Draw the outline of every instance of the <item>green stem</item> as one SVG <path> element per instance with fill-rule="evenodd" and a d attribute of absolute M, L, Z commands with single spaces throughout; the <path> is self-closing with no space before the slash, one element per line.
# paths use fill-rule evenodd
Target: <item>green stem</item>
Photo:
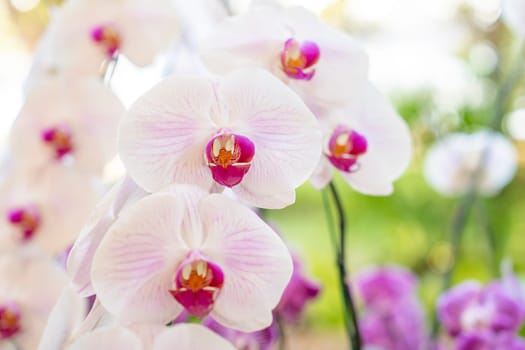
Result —
<path fill-rule="evenodd" d="M 349 283 L 347 283 L 348 277 L 348 273 L 346 267 L 346 221 L 341 199 L 333 182 L 329 183 L 329 190 L 335 205 L 338 220 L 336 225 L 332 215 L 332 211 L 326 194 L 323 190 L 323 203 L 325 208 L 330 234 L 336 255 L 336 263 L 338 274 L 339 284 L 344 306 L 343 315 L 346 330 L 350 345 L 352 350 L 361 350 L 362 343 L 357 320 L 357 315 L 351 292 Z M 337 240 L 336 227 L 339 234 L 339 240 Z"/>
<path fill-rule="evenodd" d="M 522 78 L 524 65 L 523 64 L 523 57 L 525 54 L 525 42 L 519 51 L 519 55 L 513 65 L 509 73 L 501 85 L 495 100 L 493 110 L 491 116 L 489 120 L 489 128 L 493 130 L 498 130 L 500 127 L 506 105 L 511 94 L 515 86 L 520 80 Z"/>
<path fill-rule="evenodd" d="M 488 216 L 488 211 L 484 202 L 482 201 L 477 201 L 476 212 L 478 220 L 482 229 L 486 235 L 489 250 L 491 265 L 491 272 L 493 277 L 497 277 L 499 273 L 500 258 L 499 253 L 499 247 L 493 227 Z"/>
<path fill-rule="evenodd" d="M 443 291 L 451 287 L 454 268 L 459 257 L 460 243 L 462 234 L 466 226 L 468 217 L 472 206 L 476 200 L 477 194 L 475 190 L 471 189 L 463 198 L 457 210 L 454 215 L 451 226 L 450 243 L 451 241 L 452 251 L 451 258 L 452 266 L 445 272 L 443 280 Z"/>
<path fill-rule="evenodd" d="M 326 190 L 321 191 L 323 203 L 323 207 L 324 207 L 329 230 L 328 229 L 330 238 L 336 257 L 339 257 L 340 253 L 337 237 L 337 235 L 335 231 L 335 227 L 334 220 L 332 215 L 332 211 L 329 198 L 329 194 Z"/>

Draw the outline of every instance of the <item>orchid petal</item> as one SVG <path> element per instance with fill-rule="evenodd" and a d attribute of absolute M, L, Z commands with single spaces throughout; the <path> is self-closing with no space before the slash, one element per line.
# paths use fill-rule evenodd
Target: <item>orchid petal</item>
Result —
<path fill-rule="evenodd" d="M 39 350 L 54 349 L 62 349 L 72 334 L 75 328 L 79 326 L 80 322 L 84 319 L 86 312 L 86 302 L 70 288 L 66 288 L 55 305 L 49 316 L 48 321 L 38 348 Z"/>
<path fill-rule="evenodd" d="M 291 276 L 293 268 L 291 257 L 285 245 L 273 230 L 262 221 L 256 214 L 237 203 L 221 195 L 213 194 L 201 201 L 201 213 L 207 234 L 207 239 L 201 249 L 202 253 L 221 266 L 224 273 L 224 284 L 212 311 L 211 316 L 225 326 L 246 332 L 259 330 L 270 325 L 272 321 L 272 315 L 271 310 L 277 305 L 286 286 Z"/>
<path fill-rule="evenodd" d="M 50 128 L 62 127 L 67 129 L 71 135 L 72 149 L 71 153 L 77 168 L 92 173 L 97 174 L 101 172 L 104 165 L 115 156 L 116 148 L 116 134 L 118 120 L 124 111 L 124 107 L 115 95 L 97 79 L 92 78 L 76 79 L 69 77 L 56 77 L 42 80 L 32 88 L 18 117 L 13 126 L 10 140 L 12 149 L 18 162 L 24 167 L 33 170 L 50 163 L 59 161 L 53 149 L 42 140 L 42 132 Z"/>
<path fill-rule="evenodd" d="M 279 53 L 285 41 L 289 36 L 289 31 L 284 24 L 283 14 L 274 7 L 265 6 L 255 8 L 243 15 L 227 18 L 221 22 L 201 44 L 201 54 L 204 62 L 211 71 L 218 73 L 226 73 L 236 69 L 258 67 L 271 71 L 278 62 Z"/>
<path fill-rule="evenodd" d="M 130 203 L 132 203 L 147 194 L 142 189 L 138 188 L 130 178 L 126 177 L 109 191 L 99 203 L 91 214 L 87 222 L 82 229 L 69 254 L 67 264 L 67 270 L 72 279 L 73 284 L 80 295 L 86 297 L 95 294 L 91 284 L 91 279 L 90 274 L 93 257 L 103 237 L 122 209 Z"/>
<path fill-rule="evenodd" d="M 312 104 L 322 106 L 343 105 L 347 100 L 360 93 L 367 82 L 368 76 L 368 58 L 364 50 L 359 43 L 344 33 L 320 21 L 318 17 L 301 7 L 291 7 L 286 12 L 288 24 L 293 31 L 293 38 L 315 42 L 320 47 L 320 57 L 315 67 L 315 74 L 311 80 L 290 80 L 290 86 L 300 94 L 308 105 Z"/>
<path fill-rule="evenodd" d="M 60 267 L 44 256 L 9 254 L 3 254 L 0 258 L 0 279 L 5 282 L 0 285 L 0 299 L 14 301 L 20 306 L 22 316 L 21 323 L 21 333 L 16 336 L 15 342 L 19 348 L 28 349 L 36 349 L 47 319 L 52 309 L 68 282 L 67 277 Z M 36 284 L 40 288 L 35 288 Z"/>
<path fill-rule="evenodd" d="M 321 158 L 317 167 L 310 179 L 310 183 L 317 189 L 321 189 L 327 186 L 330 181 L 332 180 L 333 176 L 333 167 L 330 163 L 326 157 L 321 157 Z"/>
<path fill-rule="evenodd" d="M 358 169 L 349 173 L 342 173 L 343 177 L 348 181 L 353 188 L 362 193 L 372 195 L 389 195 L 393 190 L 392 182 L 400 176 L 405 171 L 409 164 L 412 156 L 412 142 L 410 132 L 406 124 L 393 108 L 389 101 L 376 90 L 372 85 L 368 84 L 363 92 L 359 101 L 351 104 L 343 111 L 344 115 L 339 120 L 366 137 L 368 145 L 367 151 L 358 158 Z"/>
<path fill-rule="evenodd" d="M 252 204 L 269 208 L 281 208 L 294 202 L 295 196 L 291 197 L 291 191 L 306 181 L 314 170 L 320 157 L 321 149 L 321 137 L 316 119 L 299 98 L 281 82 L 262 70 L 240 70 L 230 75 L 219 88 L 222 96 L 227 104 L 231 122 L 236 131 L 247 136 L 255 144 L 255 155 L 250 169 L 239 186 L 242 190 L 238 193 L 242 199 L 242 194 L 247 192 L 255 195 Z M 257 203 L 256 196 L 267 197 L 266 203 Z M 268 201 L 275 195 L 275 202 Z M 248 75 L 251 79 L 247 80 Z"/>
<path fill-rule="evenodd" d="M 69 247 L 77 236 L 91 209 L 96 201 L 96 193 L 90 183 L 90 178 L 72 168 L 66 168 L 52 165 L 39 172 L 37 177 L 27 173 L 20 176 L 16 173 L 8 180 L 0 191 L 2 195 L 0 206 L 2 229 L 6 243 L 10 246 L 20 246 L 26 243 L 30 243 L 38 246 L 46 252 L 52 254 L 59 254 Z M 28 206 L 36 207 L 40 221 L 32 235 L 26 240 L 22 239 L 22 232 L 20 228 L 13 225 L 6 220 L 6 214 L 14 208 Z"/>
<path fill-rule="evenodd" d="M 119 153 L 125 166 L 136 183 L 148 191 L 152 192 L 173 183 L 193 183 L 207 189 L 211 187 L 213 181 L 210 175 L 204 159 L 204 152 L 206 144 L 212 136 L 214 128 L 210 115 L 215 98 L 211 84 L 206 79 L 185 77 L 177 77 L 164 80 L 143 96 L 132 106 L 120 126 Z"/>
<path fill-rule="evenodd" d="M 179 324 L 163 331 L 157 338 L 153 346 L 153 350 L 170 350 L 174 348 L 173 345 L 177 343 L 177 350 L 190 350 L 212 348 L 215 350 L 235 350 L 232 344 L 226 340 L 205 327 L 197 324 Z"/>
<path fill-rule="evenodd" d="M 122 327 L 110 327 L 108 328 L 103 328 L 97 329 L 92 332 L 83 335 L 69 347 L 67 347 L 67 350 L 80 350 L 103 349 L 115 349 L 138 350 L 142 350 L 142 344 L 139 338 L 131 331 Z"/>
<path fill-rule="evenodd" d="M 512 143 L 501 134 L 483 130 L 472 134 L 465 134 L 457 133 L 448 135 L 434 144 L 426 156 L 424 167 L 424 174 L 426 179 L 435 190 L 447 196 L 459 195 L 466 192 L 471 185 L 475 185 L 481 194 L 492 196 L 496 194 L 513 179 L 517 168 L 517 155 Z M 480 175 L 477 183 L 473 183 L 473 173 L 480 170 Z"/>

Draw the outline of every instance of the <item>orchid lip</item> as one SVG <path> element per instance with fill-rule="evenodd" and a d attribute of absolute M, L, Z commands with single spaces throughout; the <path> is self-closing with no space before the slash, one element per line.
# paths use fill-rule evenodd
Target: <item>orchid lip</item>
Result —
<path fill-rule="evenodd" d="M 101 46 L 105 49 L 107 55 L 111 58 L 115 56 L 121 46 L 121 37 L 116 29 L 111 25 L 100 25 L 92 28 L 90 34 L 92 40 Z"/>
<path fill-rule="evenodd" d="M 175 279 L 175 289 L 168 292 L 191 314 L 200 318 L 204 317 L 210 313 L 213 307 L 214 303 L 222 288 L 224 281 L 224 275 L 221 268 L 216 264 L 204 258 L 197 252 L 193 252 L 180 265 L 177 271 Z"/>
<path fill-rule="evenodd" d="M 251 167 L 251 162 L 255 153 L 255 147 L 252 141 L 248 138 L 244 136 L 235 134 L 228 132 L 221 132 L 212 138 L 208 143 L 206 147 L 206 152 L 207 164 L 211 171 L 213 179 L 218 183 L 224 186 L 232 187 L 240 183 Z"/>
<path fill-rule="evenodd" d="M 334 167 L 344 172 L 351 173 L 358 171 L 360 167 L 358 160 L 360 156 L 366 153 L 368 146 L 366 138 L 355 130 L 343 125 L 338 125 L 334 130 L 328 142 L 327 149 L 325 155 Z"/>
<path fill-rule="evenodd" d="M 315 65 L 318 61 L 320 57 L 320 51 L 319 47 L 315 42 L 307 41 L 300 42 L 290 37 L 289 39 L 285 41 L 283 49 L 280 56 L 281 64 L 283 72 L 290 78 L 300 80 L 310 80 L 314 77 L 315 71 Z"/>
<path fill-rule="evenodd" d="M 73 141 L 73 137 L 69 127 L 65 125 L 57 125 L 44 129 L 41 133 L 41 140 L 53 150 L 54 154 L 57 159 L 61 159 L 65 156 L 72 153 L 74 148 Z"/>
<path fill-rule="evenodd" d="M 0 340 L 4 339 L 8 339 L 19 333 L 21 328 L 20 323 L 21 313 L 20 315 L 20 310 L 17 304 L 13 302 L 8 302 L 0 305 Z"/>
<path fill-rule="evenodd" d="M 21 236 L 23 241 L 31 239 L 41 225 L 41 217 L 38 208 L 34 205 L 26 205 L 28 206 L 16 207 L 9 210 L 7 214 L 7 220 L 14 226 L 18 228 L 21 232 Z"/>

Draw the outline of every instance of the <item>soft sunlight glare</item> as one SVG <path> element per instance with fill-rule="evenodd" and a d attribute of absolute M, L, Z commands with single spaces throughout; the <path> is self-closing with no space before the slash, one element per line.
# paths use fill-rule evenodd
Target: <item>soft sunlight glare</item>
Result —
<path fill-rule="evenodd" d="M 15 7 L 18 11 L 25 12 L 29 11 L 36 7 L 39 4 L 40 0 L 10 0 L 11 3 L 13 7 Z"/>
<path fill-rule="evenodd" d="M 521 108 L 513 111 L 508 115 L 507 120 L 506 126 L 508 130 L 512 137 L 518 140 L 525 140 L 525 108 Z"/>

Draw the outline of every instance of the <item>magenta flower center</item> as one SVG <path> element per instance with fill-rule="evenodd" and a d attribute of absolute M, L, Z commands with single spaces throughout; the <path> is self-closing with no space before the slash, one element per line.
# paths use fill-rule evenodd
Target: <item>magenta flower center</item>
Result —
<path fill-rule="evenodd" d="M 41 137 L 42 141 L 52 149 L 57 159 L 60 159 L 64 156 L 71 153 L 73 150 L 73 140 L 72 135 L 68 127 L 64 125 L 60 125 L 52 127 L 42 130 Z"/>
<path fill-rule="evenodd" d="M 359 168 L 358 157 L 367 152 L 367 141 L 365 137 L 354 130 L 342 125 L 338 125 L 334 130 L 328 142 L 328 148 L 325 154 L 332 164 L 338 169 L 345 172 L 356 172 Z"/>
<path fill-rule="evenodd" d="M 255 148 L 252 141 L 244 136 L 228 133 L 222 133 L 212 138 L 208 143 L 206 147 L 206 155 L 209 167 L 211 171 L 213 179 L 218 183 L 224 186 L 232 187 L 240 183 L 248 171 L 255 153 Z"/>
<path fill-rule="evenodd" d="M 300 42 L 290 37 L 284 44 L 284 47 L 280 57 L 283 72 L 290 78 L 301 80 L 311 80 L 315 73 L 315 69 L 314 67 L 320 57 L 320 50 L 318 46 L 315 42 L 307 41 Z"/>
<path fill-rule="evenodd" d="M 20 230 L 22 239 L 25 241 L 31 239 L 41 224 L 41 220 L 38 208 L 33 205 L 27 205 L 29 206 L 17 207 L 12 209 L 8 211 L 7 216 L 7 220 L 14 226 Z"/>
<path fill-rule="evenodd" d="M 176 289 L 169 291 L 176 300 L 191 314 L 201 318 L 209 314 L 213 307 L 215 301 L 223 285 L 224 279 L 223 273 L 219 266 L 206 260 L 200 258 L 196 259 L 190 257 L 179 266 L 175 280 Z"/>
<path fill-rule="evenodd" d="M 0 304 L 0 339 L 8 339 L 12 337 L 20 331 L 20 311 L 17 305 L 12 302 L 8 302 L 10 303 Z"/>
<path fill-rule="evenodd" d="M 91 39 L 96 43 L 102 47 L 110 58 L 117 54 L 118 51 L 121 46 L 121 38 L 117 30 L 111 25 L 100 25 L 92 28 L 91 33 Z"/>

